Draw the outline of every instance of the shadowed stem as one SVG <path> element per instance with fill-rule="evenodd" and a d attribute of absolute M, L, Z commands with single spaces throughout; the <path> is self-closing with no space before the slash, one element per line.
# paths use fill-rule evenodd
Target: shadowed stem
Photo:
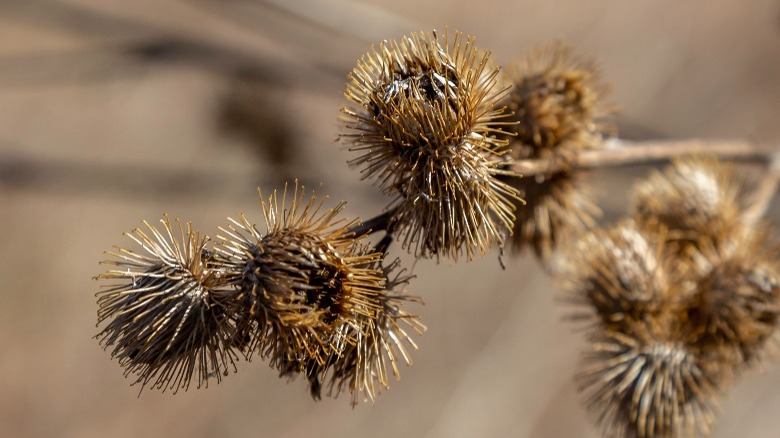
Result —
<path fill-rule="evenodd" d="M 529 159 L 516 161 L 512 166 L 512 170 L 524 176 L 552 173 L 570 168 L 579 169 L 587 169 L 634 164 L 645 164 L 660 161 L 665 161 L 679 156 L 695 154 L 706 154 L 715 155 L 721 158 L 755 161 L 769 161 L 774 150 L 752 144 L 746 141 L 734 140 L 678 140 L 634 142 L 618 139 L 610 139 L 605 142 L 605 147 L 601 149 L 585 150 L 579 153 L 572 163 L 551 159 Z"/>
<path fill-rule="evenodd" d="M 395 214 L 396 209 L 391 209 L 372 218 L 362 222 L 349 229 L 348 233 L 352 233 L 357 237 L 368 235 L 382 231 L 390 232 L 389 227 L 390 223 L 389 222 L 390 218 Z"/>
<path fill-rule="evenodd" d="M 348 232 L 353 234 L 357 238 L 375 233 L 384 231 L 385 235 L 380 240 L 373 248 L 374 252 L 382 253 L 384 257 L 393 241 L 392 231 L 390 228 L 390 219 L 396 211 L 396 207 L 358 224 L 351 228 Z"/>

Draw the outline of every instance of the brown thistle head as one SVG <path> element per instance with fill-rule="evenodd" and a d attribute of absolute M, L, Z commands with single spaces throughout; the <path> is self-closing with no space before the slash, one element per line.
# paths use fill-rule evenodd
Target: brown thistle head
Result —
<path fill-rule="evenodd" d="M 516 191 L 496 178 L 507 159 L 506 140 L 497 139 L 505 114 L 497 106 L 507 89 L 498 83 L 498 69 L 489 65 L 489 54 L 476 49 L 473 39 L 456 32 L 452 39 L 446 34 L 443 41 L 434 33 L 413 34 L 398 41 L 383 42 L 379 47 L 361 58 L 351 73 L 345 95 L 351 103 L 342 112 L 347 125 L 342 137 L 351 143 L 351 150 L 361 153 L 350 163 L 363 169 L 364 177 L 376 180 L 385 193 L 393 197 L 391 227 L 400 236 L 404 245 L 419 256 L 447 256 L 455 258 L 464 253 L 469 260 L 486 251 L 493 243 L 502 242 L 504 230 L 510 229 L 514 218 L 512 199 L 517 197 Z"/>
<path fill-rule="evenodd" d="M 577 307 L 572 319 L 589 321 L 597 327 L 608 327 L 619 331 L 633 322 L 647 320 L 664 311 L 673 298 L 674 275 L 665 256 L 664 240 L 642 232 L 633 221 L 627 220 L 609 229 L 598 229 L 584 236 L 574 249 L 563 274 L 564 299 Z"/>
<path fill-rule="evenodd" d="M 780 312 L 780 274 L 777 248 L 768 237 L 768 228 L 756 226 L 748 231 L 716 242 L 711 239 L 702 239 L 692 251 L 689 260 L 692 289 L 685 302 L 687 329 L 690 342 L 705 354 L 724 357 L 736 366 L 756 363 L 766 352 L 767 342 L 776 331 Z"/>
<path fill-rule="evenodd" d="M 740 225 L 740 207 L 737 199 L 740 193 L 740 187 L 733 174 L 731 167 L 712 158 L 691 157 L 676 160 L 661 173 L 656 171 L 648 179 L 637 184 L 634 189 L 631 210 L 637 222 L 645 228 L 652 229 L 659 224 L 669 230 L 668 239 L 675 241 L 682 253 L 686 245 L 693 244 L 701 237 L 717 240 L 734 233 Z"/>
<path fill-rule="evenodd" d="M 719 412 L 719 390 L 725 383 L 711 365 L 692 352 L 677 336 L 675 326 L 653 322 L 636 322 L 622 331 L 602 330 L 591 337 L 589 350 L 584 357 L 582 372 L 577 375 L 578 384 L 585 395 L 590 412 L 603 429 L 606 436 L 638 438 L 708 436 Z"/>
<path fill-rule="evenodd" d="M 514 85 L 506 101 L 509 110 L 513 113 L 512 120 L 518 123 L 512 126 L 518 135 L 511 141 L 514 158 L 568 158 L 579 150 L 600 147 L 604 133 L 615 131 L 612 126 L 606 119 L 615 109 L 603 103 L 603 99 L 609 89 L 601 80 L 599 70 L 592 60 L 575 55 L 571 48 L 557 42 L 549 45 L 538 46 L 530 50 L 518 61 L 510 65 L 506 71 L 507 80 Z"/>
<path fill-rule="evenodd" d="M 344 348 L 344 332 L 347 327 L 360 325 L 374 317 L 381 307 L 383 273 L 374 267 L 380 256 L 353 236 L 349 229 L 357 223 L 336 218 L 345 204 L 340 203 L 335 208 L 324 210 L 314 195 L 307 202 L 304 198 L 304 188 L 296 184 L 290 205 L 286 206 L 286 193 L 282 196 L 281 207 L 275 191 L 267 202 L 261 199 L 266 225 L 262 233 L 243 216 L 222 230 L 221 243 L 216 250 L 226 260 L 225 265 L 235 287 L 223 298 L 239 321 L 238 338 L 249 344 L 249 352 L 255 350 L 283 375 L 305 374 L 310 380 L 313 395 L 317 396 L 321 369 L 333 354 L 338 355 Z"/>
<path fill-rule="evenodd" d="M 162 231 L 144 221 L 149 231 L 136 229 L 126 235 L 141 247 L 140 251 L 120 248 L 107 254 L 110 258 L 101 263 L 115 267 L 95 278 L 113 282 L 98 292 L 98 324 L 107 321 L 107 325 L 97 336 L 105 349 L 112 348 L 111 355 L 117 358 L 128 374 L 137 374 L 137 383 L 164 389 L 187 389 L 195 374 L 199 387 L 213 377 L 218 381 L 234 364 L 236 357 L 228 341 L 234 329 L 232 318 L 216 300 L 215 293 L 226 282 L 219 272 L 212 269 L 209 259 L 213 254 L 205 248 L 209 238 L 201 238 L 188 222 L 185 230 L 178 220 L 176 230 L 166 216 Z"/>

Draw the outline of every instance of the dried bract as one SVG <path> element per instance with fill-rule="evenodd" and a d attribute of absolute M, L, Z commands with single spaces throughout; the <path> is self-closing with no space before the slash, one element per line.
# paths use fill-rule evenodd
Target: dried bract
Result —
<path fill-rule="evenodd" d="M 136 251 L 120 248 L 107 254 L 112 257 L 102 263 L 117 267 L 97 276 L 102 280 L 109 280 L 113 282 L 98 293 L 98 323 L 109 322 L 97 337 L 105 349 L 112 348 L 112 357 L 117 357 L 128 374 L 133 373 L 139 376 L 135 382 L 163 389 L 187 389 L 194 374 L 200 388 L 211 376 L 219 380 L 234 364 L 235 356 L 228 343 L 233 331 L 233 324 L 229 316 L 215 299 L 214 292 L 223 285 L 223 280 L 218 272 L 211 270 L 207 259 L 210 253 L 206 250 L 207 238 L 200 238 L 188 223 L 185 230 L 177 220 L 179 233 L 175 232 L 169 220 L 164 218 L 162 231 L 145 222 L 149 232 L 137 228 L 127 235 L 143 249 Z"/>
<path fill-rule="evenodd" d="M 511 229 L 514 217 L 512 199 L 517 197 L 516 191 L 496 177 L 508 159 L 505 140 L 497 140 L 504 116 L 504 107 L 496 107 L 507 89 L 498 83 L 498 69 L 490 66 L 488 53 L 477 49 L 472 38 L 456 33 L 451 43 L 447 35 L 442 43 L 435 33 L 413 34 L 398 41 L 383 42 L 378 49 L 363 56 L 352 71 L 345 95 L 352 103 L 342 111 L 347 125 L 342 137 L 352 144 L 351 149 L 362 154 L 350 163 L 363 168 L 364 178 L 375 179 L 384 192 L 395 198 L 389 208 L 393 213 L 390 228 L 402 237 L 403 244 L 418 256 L 447 256 L 455 258 L 464 253 L 469 260 L 484 252 L 494 243 L 502 242 L 505 230 Z"/>

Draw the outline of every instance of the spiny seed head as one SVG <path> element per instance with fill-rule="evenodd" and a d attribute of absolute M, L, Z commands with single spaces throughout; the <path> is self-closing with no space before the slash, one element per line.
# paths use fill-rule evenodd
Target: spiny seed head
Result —
<path fill-rule="evenodd" d="M 558 172 L 550 175 L 539 175 L 520 178 L 506 177 L 507 182 L 517 190 L 525 202 L 525 206 L 518 205 L 512 238 L 512 247 L 517 253 L 526 247 L 531 247 L 540 259 L 548 260 L 554 250 L 565 242 L 569 242 L 573 236 L 581 235 L 585 230 L 593 228 L 596 224 L 594 218 L 600 216 L 601 211 L 590 198 L 578 173 Z"/>
<path fill-rule="evenodd" d="M 611 228 L 595 230 L 582 238 L 570 256 L 563 276 L 564 298 L 578 307 L 572 318 L 586 320 L 602 327 L 612 327 L 618 330 L 633 321 L 642 321 L 660 312 L 672 297 L 673 276 L 665 258 L 664 240 L 643 233 L 633 221 L 625 221 Z"/>
<path fill-rule="evenodd" d="M 98 323 L 109 322 L 97 336 L 106 350 L 112 347 L 111 355 L 118 358 L 127 375 L 132 373 L 137 375 L 136 383 L 149 384 L 160 389 L 187 389 L 193 376 L 197 374 L 198 388 L 213 376 L 219 381 L 222 374 L 226 374 L 230 365 L 234 368 L 235 353 L 231 351 L 228 342 L 234 327 L 230 317 L 215 298 L 214 292 L 225 283 L 218 272 L 211 269 L 209 259 L 212 253 L 205 248 L 209 238 L 203 238 L 187 223 L 186 232 L 179 220 L 175 231 L 167 217 L 162 221 L 163 231 L 145 222 L 148 231 L 136 229 L 126 235 L 141 247 L 140 251 L 119 248 L 106 254 L 111 257 L 102 263 L 116 267 L 100 275 L 97 279 L 113 281 L 98 293 Z"/>
<path fill-rule="evenodd" d="M 591 339 L 590 351 L 585 355 L 583 370 L 577 377 L 580 389 L 586 396 L 589 409 L 596 420 L 603 428 L 606 436 L 638 438 L 709 436 L 718 411 L 718 389 L 725 383 L 715 377 L 708 364 L 690 351 L 685 344 L 675 339 L 673 330 L 640 323 L 625 332 L 607 331 L 598 334 Z"/>
<path fill-rule="evenodd" d="M 286 189 L 280 204 L 275 191 L 266 202 L 261 199 L 267 229 L 262 233 L 243 216 L 221 230 L 224 234 L 216 251 L 226 259 L 226 270 L 230 272 L 235 288 L 226 298 L 239 322 L 239 335 L 248 340 L 250 352 L 255 349 L 285 376 L 300 373 L 317 375 L 317 367 L 323 366 L 331 355 L 341 353 L 345 327 L 359 325 L 373 317 L 381 306 L 383 272 L 374 267 L 380 256 L 353 236 L 348 229 L 357 223 L 336 218 L 344 204 L 323 211 L 322 204 L 313 195 L 307 203 L 304 199 L 304 189 L 296 183 L 291 205 L 286 207 Z"/>
<path fill-rule="evenodd" d="M 384 192 L 393 197 L 391 226 L 402 239 L 403 245 L 419 256 L 449 256 L 455 259 L 464 252 L 469 260 L 503 239 L 504 229 L 510 229 L 514 218 L 512 199 L 517 197 L 516 191 L 495 177 L 509 158 L 505 153 L 507 142 L 496 138 L 504 118 L 504 108 L 495 108 L 508 89 L 498 83 L 498 69 L 489 64 L 489 54 L 474 47 L 474 39 L 455 32 L 451 45 L 447 34 L 442 42 L 435 32 L 414 34 L 397 41 L 387 41 L 360 59 L 351 74 L 345 95 L 351 103 L 343 112 L 347 130 L 341 136 L 352 144 L 351 149 L 362 154 L 350 163 L 361 168 L 365 178 L 375 179 Z"/>
<path fill-rule="evenodd" d="M 636 220 L 645 228 L 654 228 L 658 223 L 669 230 L 669 238 L 680 243 L 694 242 L 703 236 L 715 239 L 730 235 L 740 224 L 740 207 L 737 199 L 740 192 L 740 187 L 733 174 L 731 167 L 712 158 L 691 157 L 676 160 L 662 172 L 655 172 L 646 180 L 635 185 L 631 209 Z"/>
<path fill-rule="evenodd" d="M 593 61 L 575 55 L 571 48 L 558 42 L 548 45 L 535 47 L 507 69 L 506 78 L 513 86 L 506 102 L 513 119 L 518 125 L 512 125 L 518 136 L 512 140 L 514 158 L 550 158 L 554 156 L 562 158 L 579 150 L 601 146 L 603 134 L 614 130 L 605 117 L 615 111 L 603 103 L 602 99 L 608 93 L 608 88 L 601 80 L 598 69 Z"/>
<path fill-rule="evenodd" d="M 706 239 L 700 242 L 692 252 L 690 259 L 693 289 L 685 303 L 691 341 L 704 352 L 719 352 L 724 350 L 735 353 L 735 365 L 750 364 L 760 360 L 768 339 L 776 332 L 780 310 L 780 273 L 777 246 L 769 243 L 768 230 L 757 225 L 747 233 L 716 242 Z"/>

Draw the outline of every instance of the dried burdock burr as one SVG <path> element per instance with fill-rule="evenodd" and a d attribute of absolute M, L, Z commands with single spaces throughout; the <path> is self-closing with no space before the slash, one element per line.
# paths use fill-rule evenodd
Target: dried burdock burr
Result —
<path fill-rule="evenodd" d="M 704 353 L 715 357 L 725 355 L 724 359 L 734 361 L 733 365 L 752 364 L 760 360 L 767 352 L 767 341 L 776 333 L 780 308 L 780 261 L 778 257 L 778 246 L 773 244 L 766 227 L 756 224 L 745 232 L 715 241 L 711 239 L 702 239 L 692 251 L 689 260 L 691 271 L 688 277 L 693 286 L 685 302 L 688 336 L 691 342 Z"/>
<path fill-rule="evenodd" d="M 712 366 L 688 349 L 686 344 L 678 339 L 675 326 L 651 322 L 633 323 L 631 328 L 620 332 L 608 330 L 594 334 L 590 340 L 590 348 L 584 358 L 583 371 L 577 375 L 578 384 L 585 395 L 589 410 L 608 436 L 637 438 L 709 436 L 719 410 L 719 392 L 725 383 Z"/>
<path fill-rule="evenodd" d="M 576 307 L 572 315 L 573 319 L 586 321 L 598 329 L 607 327 L 618 330 L 635 321 L 644 321 L 661 313 L 674 299 L 675 277 L 665 253 L 664 240 L 654 235 L 646 235 L 632 220 L 626 220 L 608 229 L 598 229 L 582 237 L 567 258 L 561 275 L 564 292 L 563 299 Z"/>
<path fill-rule="evenodd" d="M 364 178 L 374 179 L 386 194 L 394 198 L 388 209 L 392 214 L 388 226 L 415 255 L 457 258 L 464 253 L 469 260 L 483 253 L 494 243 L 500 243 L 513 222 L 513 198 L 517 198 L 517 192 L 496 176 L 508 172 L 501 167 L 510 159 L 506 149 L 507 141 L 496 138 L 504 124 L 504 108 L 498 105 L 508 88 L 499 83 L 498 69 L 490 64 L 488 53 L 477 49 L 472 38 L 455 33 L 452 39 L 446 34 L 443 40 L 435 33 L 412 34 L 397 41 L 385 41 L 376 49 L 363 56 L 352 71 L 345 95 L 351 103 L 342 110 L 346 128 L 341 137 L 351 143 L 351 150 L 362 154 L 350 163 L 363 169 Z"/>
<path fill-rule="evenodd" d="M 516 131 L 517 137 L 509 137 L 513 160 L 550 158 L 558 162 L 569 163 L 579 151 L 601 147 L 604 135 L 614 131 L 607 118 L 614 110 L 602 102 L 609 89 L 602 81 L 593 61 L 574 55 L 569 47 L 557 43 L 534 48 L 507 69 L 506 78 L 513 86 L 505 101 L 512 114 L 509 129 Z M 595 225 L 595 219 L 601 212 L 592 200 L 582 174 L 566 165 L 560 171 L 523 178 L 509 177 L 500 178 L 516 188 L 526 203 L 524 208 L 517 207 L 512 246 L 517 251 L 527 246 L 532 247 L 538 257 L 546 261 L 554 249 L 568 237 L 579 234 Z"/>
<path fill-rule="evenodd" d="M 224 268 L 229 273 L 235 287 L 223 299 L 239 321 L 237 335 L 247 339 L 249 352 L 255 350 L 283 375 L 305 374 L 309 379 L 313 395 L 319 395 L 319 378 L 323 367 L 333 355 L 339 355 L 345 347 L 345 337 L 350 328 L 365 330 L 362 324 L 370 324 L 381 307 L 384 275 L 375 265 L 381 256 L 349 231 L 357 222 L 337 218 L 345 203 L 326 210 L 313 194 L 308 201 L 304 199 L 304 188 L 296 183 L 290 206 L 286 205 L 287 192 L 278 198 L 276 192 L 266 201 L 261 198 L 266 230 L 262 232 L 242 215 L 226 228 L 222 228 L 221 243 L 215 249 L 225 259 Z"/>
<path fill-rule="evenodd" d="M 224 280 L 218 271 L 210 269 L 209 257 L 213 254 L 205 248 L 209 238 L 201 238 L 188 222 L 185 230 L 180 222 L 174 228 L 167 217 L 162 222 L 162 231 L 145 222 L 147 230 L 137 229 L 125 234 L 140 247 L 140 251 L 121 248 L 106 253 L 110 257 L 102 263 L 116 267 L 95 278 L 110 281 L 98 294 L 98 324 L 108 322 L 97 337 L 105 349 L 111 349 L 111 357 L 116 357 L 125 369 L 125 375 L 137 374 L 136 383 L 164 389 L 187 389 L 195 376 L 199 387 L 213 377 L 218 381 L 234 364 L 236 357 L 229 344 L 234 326 L 230 316 L 215 298 L 214 292 L 224 285 Z"/>
<path fill-rule="evenodd" d="M 738 200 L 740 185 L 736 179 L 730 165 L 718 161 L 714 158 L 696 157 L 688 157 L 676 160 L 662 172 L 655 171 L 649 178 L 637 184 L 634 189 L 631 210 L 632 214 L 640 224 L 651 229 L 660 224 L 669 230 L 669 238 L 684 247 L 686 243 L 695 244 L 702 236 L 716 240 L 734 233 L 736 228 L 740 226 L 740 206 Z"/>
<path fill-rule="evenodd" d="M 553 44 L 538 46 L 530 50 L 518 61 L 509 65 L 506 71 L 507 80 L 513 84 L 507 102 L 508 109 L 513 113 L 512 120 L 518 123 L 510 126 L 518 137 L 512 139 L 513 153 L 523 158 L 546 158 L 556 156 L 564 158 L 578 150 L 601 147 L 604 134 L 613 132 L 614 128 L 607 118 L 616 110 L 603 101 L 609 90 L 593 60 L 574 54 L 571 48 L 557 41 Z"/>

